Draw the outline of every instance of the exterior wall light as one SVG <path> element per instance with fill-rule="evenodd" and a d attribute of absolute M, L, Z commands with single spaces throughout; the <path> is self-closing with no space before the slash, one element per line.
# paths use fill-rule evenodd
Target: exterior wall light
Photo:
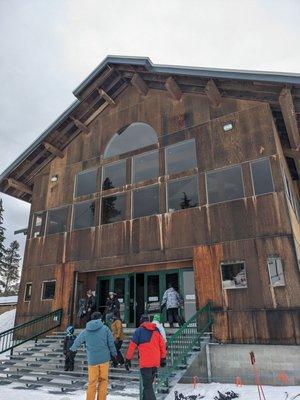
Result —
<path fill-rule="evenodd" d="M 53 175 L 51 178 L 51 182 L 57 182 L 59 179 L 58 175 Z"/>
<path fill-rule="evenodd" d="M 224 124 L 223 127 L 224 132 L 227 132 L 232 130 L 233 128 L 233 123 L 231 122 Z"/>

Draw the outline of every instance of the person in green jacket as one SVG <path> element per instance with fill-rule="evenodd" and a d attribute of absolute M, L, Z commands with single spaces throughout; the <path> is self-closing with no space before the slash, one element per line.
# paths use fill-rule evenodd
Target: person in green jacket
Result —
<path fill-rule="evenodd" d="M 117 353 L 113 336 L 109 328 L 102 323 L 101 318 L 102 316 L 100 312 L 94 312 L 91 316 L 91 320 L 87 323 L 85 328 L 76 339 L 69 351 L 76 352 L 81 345 L 85 342 L 88 364 L 88 387 L 86 400 L 94 400 L 97 391 L 97 400 L 105 400 L 106 398 L 108 385 L 108 376 L 110 360 L 112 360 L 114 366 L 118 364 L 116 359 Z"/>

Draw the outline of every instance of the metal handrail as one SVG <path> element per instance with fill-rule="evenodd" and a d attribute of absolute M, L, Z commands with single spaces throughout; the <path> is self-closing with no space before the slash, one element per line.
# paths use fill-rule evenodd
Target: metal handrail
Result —
<path fill-rule="evenodd" d="M 11 351 L 16 347 L 32 339 L 37 339 L 41 335 L 50 331 L 60 326 L 61 324 L 63 309 L 59 309 L 44 315 L 32 320 L 16 326 L 5 331 L 0 333 L 0 354 L 7 351 Z"/>
<path fill-rule="evenodd" d="M 169 381 L 175 370 L 179 369 L 182 364 L 185 365 L 188 354 L 192 351 L 196 344 L 200 345 L 201 336 L 210 329 L 213 322 L 211 310 L 211 304 L 209 301 L 204 307 L 200 309 L 172 335 L 170 339 L 167 340 L 168 353 L 167 358 L 167 367 L 158 370 L 158 372 L 155 384 L 155 392 L 168 392 L 169 386 Z M 142 390 L 142 382 L 140 382 L 140 399 L 143 399 Z"/>

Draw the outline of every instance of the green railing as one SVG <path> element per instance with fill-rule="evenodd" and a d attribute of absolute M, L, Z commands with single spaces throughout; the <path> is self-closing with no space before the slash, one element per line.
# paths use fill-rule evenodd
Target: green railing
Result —
<path fill-rule="evenodd" d="M 14 327 L 5 331 L 0 333 L 0 354 L 7 351 L 11 351 L 16 347 L 32 339 L 37 339 L 41 335 L 61 325 L 62 315 L 63 310 L 60 309 L 39 317 L 35 319 Z"/>
<path fill-rule="evenodd" d="M 175 372 L 186 365 L 188 355 L 192 351 L 194 347 L 200 347 L 200 343 L 201 337 L 205 332 L 209 331 L 213 322 L 211 310 L 211 303 L 209 302 L 202 308 L 197 311 L 192 318 L 191 318 L 167 340 L 167 367 L 159 369 L 155 384 L 155 392 L 169 392 L 169 383 L 170 379 Z M 140 399 L 144 398 L 142 393 L 143 389 L 141 379 L 140 382 Z"/>

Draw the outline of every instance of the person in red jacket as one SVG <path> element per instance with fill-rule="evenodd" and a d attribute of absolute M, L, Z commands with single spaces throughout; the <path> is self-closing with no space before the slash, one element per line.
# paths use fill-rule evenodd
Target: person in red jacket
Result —
<path fill-rule="evenodd" d="M 140 327 L 136 329 L 127 351 L 125 365 L 126 369 L 129 370 L 131 366 L 131 360 L 137 347 L 139 356 L 139 366 L 143 382 L 143 400 L 156 400 L 155 394 L 153 388 L 153 383 L 157 372 L 157 368 L 166 366 L 166 345 L 156 325 L 150 322 L 150 315 L 142 315 L 140 322 Z"/>

